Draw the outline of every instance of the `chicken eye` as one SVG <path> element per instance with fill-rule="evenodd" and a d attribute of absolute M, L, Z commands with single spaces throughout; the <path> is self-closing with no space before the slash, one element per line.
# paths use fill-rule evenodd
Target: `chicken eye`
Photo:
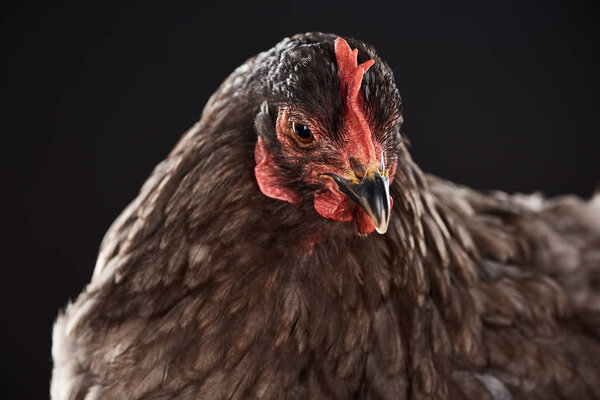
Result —
<path fill-rule="evenodd" d="M 292 121 L 292 130 L 295 134 L 297 139 L 298 140 L 302 143 L 307 144 L 311 143 L 314 139 L 314 138 L 310 129 L 308 126 L 298 123 Z"/>

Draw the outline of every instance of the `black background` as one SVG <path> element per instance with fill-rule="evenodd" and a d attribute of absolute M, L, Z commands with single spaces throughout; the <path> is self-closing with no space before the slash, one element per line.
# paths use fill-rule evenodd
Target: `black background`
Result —
<path fill-rule="evenodd" d="M 2 170 L 2 225 L 1 352 L 2 398 L 47 398 L 51 364 L 51 325 L 60 307 L 76 296 L 91 277 L 98 245 L 110 223 L 134 196 L 154 166 L 166 155 L 182 133 L 197 120 L 208 97 L 228 73 L 247 58 L 272 46 L 286 35 L 317 29 L 355 37 L 373 44 L 393 68 L 404 102 L 405 132 L 413 143 L 412 154 L 424 170 L 477 188 L 527 192 L 539 190 L 548 195 L 572 192 L 589 197 L 600 182 L 600 141 L 598 137 L 598 16 L 590 3 L 541 1 L 496 3 L 441 1 L 379 3 L 375 1 L 329 3 L 280 1 L 275 3 L 213 1 L 210 5 L 199 1 L 160 3 L 151 1 L 93 5 L 74 2 L 2 3 L 1 16 Z"/>

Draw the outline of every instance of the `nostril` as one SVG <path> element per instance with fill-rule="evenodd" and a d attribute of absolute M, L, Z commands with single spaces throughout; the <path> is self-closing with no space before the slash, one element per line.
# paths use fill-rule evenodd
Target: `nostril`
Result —
<path fill-rule="evenodd" d="M 364 168 L 358 160 L 354 157 L 350 157 L 349 159 L 351 167 L 358 179 L 363 179 L 365 175 L 365 170 Z"/>

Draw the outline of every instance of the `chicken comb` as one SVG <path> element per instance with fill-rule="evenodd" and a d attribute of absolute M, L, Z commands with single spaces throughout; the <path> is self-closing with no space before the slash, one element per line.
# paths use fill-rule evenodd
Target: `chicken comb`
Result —
<path fill-rule="evenodd" d="M 364 73 L 373 65 L 375 61 L 371 59 L 357 66 L 357 61 L 358 49 L 351 50 L 347 42 L 343 38 L 339 37 L 334 41 L 335 52 L 341 83 L 341 89 L 344 102 L 344 122 L 348 133 L 352 139 L 348 141 L 347 149 L 350 156 L 357 157 L 365 167 L 373 162 L 377 157 L 371 133 L 364 108 L 364 99 L 360 89 Z"/>
<path fill-rule="evenodd" d="M 358 49 L 352 50 L 344 38 L 338 37 L 335 41 L 335 51 L 338 68 L 342 85 L 342 95 L 346 95 L 345 100 L 349 109 L 355 112 L 360 111 L 360 107 L 362 102 L 359 98 L 360 88 L 364 73 L 373 65 L 375 61 L 371 59 L 357 66 L 357 61 Z"/>

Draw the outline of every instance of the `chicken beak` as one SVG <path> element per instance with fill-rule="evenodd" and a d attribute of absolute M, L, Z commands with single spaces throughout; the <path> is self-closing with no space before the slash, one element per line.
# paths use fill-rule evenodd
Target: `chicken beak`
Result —
<path fill-rule="evenodd" d="M 362 180 L 358 183 L 352 183 L 338 175 L 331 173 L 324 173 L 321 175 L 326 175 L 332 178 L 336 182 L 338 189 L 361 207 L 373 221 L 376 231 L 381 234 L 386 233 L 389 224 L 390 212 L 389 177 L 385 171 L 383 176 L 379 170 L 372 170 L 367 172 Z"/>

